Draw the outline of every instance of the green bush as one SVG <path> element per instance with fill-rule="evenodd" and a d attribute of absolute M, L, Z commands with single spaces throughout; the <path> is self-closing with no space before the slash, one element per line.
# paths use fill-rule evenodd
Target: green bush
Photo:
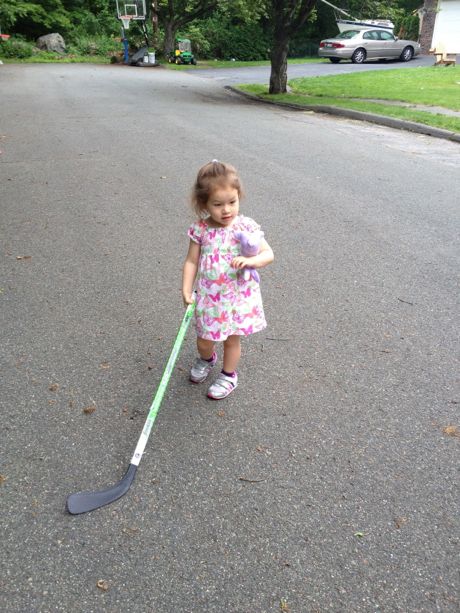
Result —
<path fill-rule="evenodd" d="M 245 26 L 231 27 L 227 34 L 221 43 L 221 51 L 223 59 L 235 59 L 244 61 L 259 60 L 264 60 L 269 58 L 269 53 L 270 42 L 264 33 L 260 24 L 255 23 Z"/>
<path fill-rule="evenodd" d="M 418 40 L 419 34 L 419 19 L 418 15 L 409 15 L 403 17 L 400 19 L 395 20 L 395 25 L 394 32 L 401 38 L 411 40 Z"/>
<path fill-rule="evenodd" d="M 288 56 L 293 58 L 297 58 L 314 57 L 318 55 L 318 51 L 319 45 L 318 41 L 314 40 L 305 40 L 301 41 L 294 41 L 290 44 Z"/>
<path fill-rule="evenodd" d="M 7 58 L 16 58 L 21 59 L 31 57 L 34 53 L 34 45 L 28 42 L 20 37 L 12 37 L 8 40 L 0 42 L 0 56 Z"/>
<path fill-rule="evenodd" d="M 80 36 L 73 38 L 72 42 L 69 44 L 67 49 L 69 53 L 73 54 L 88 55 L 109 55 L 120 50 L 121 46 L 120 42 L 111 37 L 102 35 L 100 36 Z"/>
<path fill-rule="evenodd" d="M 186 36 L 184 33 L 184 37 L 189 38 L 192 43 L 192 51 L 195 56 L 203 59 L 211 57 L 211 47 L 212 43 L 206 35 L 202 28 L 196 23 L 190 25 L 187 31 Z"/>
<path fill-rule="evenodd" d="M 234 58 L 238 60 L 263 60 L 268 58 L 270 42 L 260 23 L 246 24 L 236 23 L 224 15 L 219 15 L 213 18 L 194 23 L 194 31 L 186 34 L 191 38 L 193 48 L 195 49 L 195 38 L 197 45 L 196 49 L 198 57 L 208 57 L 228 60 Z"/>
<path fill-rule="evenodd" d="M 120 34 L 121 23 L 116 17 L 115 12 L 105 9 L 95 14 L 87 10 L 83 10 L 74 11 L 70 13 L 72 23 L 72 27 L 67 32 L 67 36 L 71 42 L 75 39 L 81 37 L 111 36 Z"/>

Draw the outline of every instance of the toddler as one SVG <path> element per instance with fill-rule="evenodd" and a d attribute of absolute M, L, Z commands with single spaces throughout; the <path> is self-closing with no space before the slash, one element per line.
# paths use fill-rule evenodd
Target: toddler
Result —
<path fill-rule="evenodd" d="M 237 368 L 241 353 L 240 337 L 249 335 L 264 329 L 266 325 L 259 285 L 250 274 L 248 279 L 242 272 L 245 267 L 262 268 L 274 260 L 272 249 L 262 237 L 258 254 L 252 257 L 243 257 L 240 252 L 240 243 L 235 237 L 236 232 L 260 232 L 260 226 L 253 220 L 239 213 L 240 199 L 243 195 L 241 182 L 234 167 L 214 159 L 199 170 L 192 194 L 192 204 L 199 219 L 188 230 L 190 243 L 183 269 L 182 291 L 184 303 L 188 305 L 194 301 L 193 288 L 196 279 L 195 315 L 197 336 L 198 357 L 191 369 L 190 380 L 196 384 L 206 380 L 217 360 L 217 356 L 214 350 L 216 341 L 222 341 L 224 349 L 223 369 L 208 390 L 208 397 L 216 400 L 226 398 L 238 385 Z"/>

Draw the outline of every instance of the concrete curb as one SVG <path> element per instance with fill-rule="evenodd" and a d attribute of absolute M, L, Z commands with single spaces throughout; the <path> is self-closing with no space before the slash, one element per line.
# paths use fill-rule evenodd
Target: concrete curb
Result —
<path fill-rule="evenodd" d="M 241 91 L 232 86 L 225 86 L 226 89 L 255 102 L 288 108 L 300 111 L 312 111 L 316 113 L 324 113 L 340 117 L 368 122 L 396 129 L 405 130 L 451 141 L 460 143 L 460 134 L 446 130 L 421 124 L 414 122 L 348 109 L 325 105 L 308 105 L 304 106 L 293 103 L 280 102 L 269 100 L 265 100 L 253 94 Z"/>

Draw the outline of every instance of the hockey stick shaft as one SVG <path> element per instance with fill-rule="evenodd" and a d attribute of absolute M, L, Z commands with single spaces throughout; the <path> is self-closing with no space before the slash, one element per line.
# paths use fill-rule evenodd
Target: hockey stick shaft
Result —
<path fill-rule="evenodd" d="M 70 514 L 79 514 L 88 512 L 115 501 L 125 494 L 131 486 L 144 451 L 153 425 L 157 415 L 183 341 L 193 315 L 195 304 L 193 303 L 187 307 L 169 358 L 153 400 L 142 432 L 140 436 L 130 464 L 127 471 L 121 480 L 113 486 L 103 490 L 92 492 L 81 492 L 70 495 L 67 500 L 67 508 Z"/>
<path fill-rule="evenodd" d="M 174 344 L 168 361 L 164 371 L 157 390 L 155 394 L 142 432 L 140 436 L 135 450 L 130 463 L 138 466 L 142 457 L 146 445 L 153 425 L 161 405 L 162 400 L 167 387 L 179 353 L 185 335 L 191 320 L 194 310 L 194 304 L 190 304 L 187 308 Z"/>

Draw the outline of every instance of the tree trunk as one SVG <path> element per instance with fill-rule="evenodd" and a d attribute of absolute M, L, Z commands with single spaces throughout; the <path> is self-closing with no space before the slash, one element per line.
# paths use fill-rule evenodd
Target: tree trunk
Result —
<path fill-rule="evenodd" d="M 269 91 L 270 94 L 286 93 L 287 89 L 287 57 L 289 44 L 286 39 L 274 40 L 274 46 L 271 53 L 271 69 Z"/>
<path fill-rule="evenodd" d="M 421 45 L 421 52 L 427 54 L 432 46 L 432 42 L 437 12 L 438 0 L 425 0 L 424 2 L 420 36 L 419 41 Z"/>
<path fill-rule="evenodd" d="M 166 57 L 170 53 L 174 52 L 175 46 L 175 39 L 176 35 L 177 27 L 176 23 L 172 20 L 166 20 L 165 25 L 164 52 Z"/>
<path fill-rule="evenodd" d="M 152 35 L 152 40 L 153 48 L 157 50 L 158 48 L 158 8 L 157 4 L 158 0 L 151 0 L 151 14 L 152 30 L 153 34 Z"/>

